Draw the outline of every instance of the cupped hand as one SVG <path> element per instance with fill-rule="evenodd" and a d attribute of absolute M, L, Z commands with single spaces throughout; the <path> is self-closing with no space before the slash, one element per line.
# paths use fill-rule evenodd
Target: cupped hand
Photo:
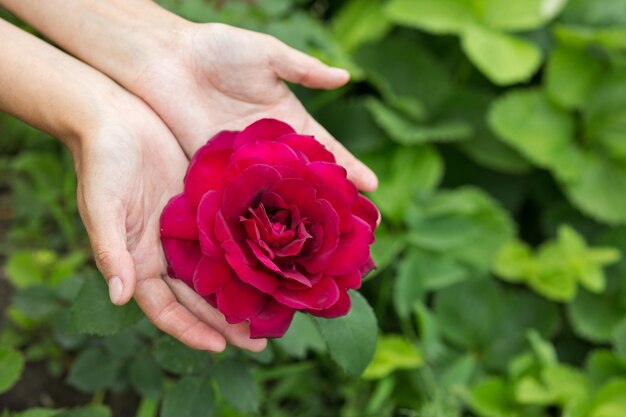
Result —
<path fill-rule="evenodd" d="M 123 305 L 133 296 L 146 315 L 156 326 L 193 348 L 214 351 L 224 350 L 227 341 L 240 347 L 255 351 L 263 350 L 266 340 L 253 340 L 249 338 L 249 330 L 246 324 L 231 325 L 202 298 L 181 282 L 167 278 L 165 261 L 160 242 L 159 220 L 162 209 L 169 199 L 181 191 L 188 162 L 177 141 L 160 119 L 141 100 L 125 97 L 107 108 L 96 128 L 73 150 L 78 178 L 78 196 L 79 210 L 89 235 L 97 265 L 109 283 L 112 302 Z"/>
<path fill-rule="evenodd" d="M 282 80 L 313 88 L 332 89 L 344 85 L 350 79 L 347 71 L 327 66 L 316 59 L 289 47 L 271 36 L 216 23 L 198 25 L 190 24 L 172 38 L 164 52 L 155 56 L 145 66 L 130 89 L 146 101 L 165 122 L 180 142 L 189 157 L 212 136 L 222 130 L 239 130 L 260 118 L 269 117 L 280 119 L 292 125 L 296 131 L 312 135 L 334 153 L 339 163 L 347 168 L 349 177 L 363 191 L 373 191 L 377 186 L 377 179 L 374 173 L 348 151 L 319 124 L 312 117 Z"/>

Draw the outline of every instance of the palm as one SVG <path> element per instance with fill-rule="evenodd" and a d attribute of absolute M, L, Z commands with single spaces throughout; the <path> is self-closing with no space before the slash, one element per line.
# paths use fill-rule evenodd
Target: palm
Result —
<path fill-rule="evenodd" d="M 262 348 L 262 342 L 250 342 L 245 327 L 229 326 L 218 312 L 181 282 L 167 279 L 166 264 L 161 248 L 159 219 L 162 209 L 170 198 L 181 191 L 183 178 L 188 162 L 175 139 L 159 119 L 139 102 L 113 123 L 90 142 L 78 167 L 79 187 L 79 206 L 90 236 L 119 236 L 123 242 L 93 242 L 95 256 L 99 263 L 114 263 L 120 266 L 120 275 L 136 278 L 127 282 L 136 282 L 134 297 L 149 319 L 163 330 L 177 337 L 190 346 L 203 349 L 219 350 L 224 343 L 221 333 L 234 344 L 251 348 Z M 128 295 L 133 294 L 133 288 L 124 288 Z M 101 230 L 114 226 L 122 230 Z M 110 250 L 121 246 L 121 251 Z"/>
<path fill-rule="evenodd" d="M 369 190 L 375 188 L 375 179 L 372 174 L 321 126 L 313 119 L 283 81 L 283 79 L 310 87 L 323 88 L 335 88 L 347 82 L 347 74 L 330 69 L 314 59 L 289 48 L 275 39 L 265 35 L 218 24 L 197 26 L 182 42 L 174 55 L 160 59 L 147 67 L 137 82 L 135 89 L 163 119 L 178 139 L 189 157 L 212 136 L 222 130 L 238 130 L 260 118 L 269 117 L 281 119 L 292 125 L 299 132 L 313 135 L 333 152 L 340 163 L 348 168 L 350 176 L 362 189 Z M 325 71 L 323 75 L 316 74 Z"/>

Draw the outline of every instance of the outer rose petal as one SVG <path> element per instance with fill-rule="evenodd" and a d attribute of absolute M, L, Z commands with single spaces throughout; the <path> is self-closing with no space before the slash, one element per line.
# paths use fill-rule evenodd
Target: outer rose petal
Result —
<path fill-rule="evenodd" d="M 342 316 L 348 313 L 350 309 L 351 305 L 351 301 L 349 295 L 346 291 L 341 291 L 338 301 L 334 305 L 327 309 L 323 310 L 305 310 L 310 314 L 326 318 L 334 318 Z"/>
<path fill-rule="evenodd" d="M 219 196 L 216 191 L 209 191 L 202 198 L 198 207 L 197 219 L 197 223 L 199 230 L 199 234 L 200 244 L 203 254 L 215 259 L 223 259 L 223 252 L 219 242 L 216 237 L 215 230 L 216 215 L 220 207 Z"/>
<path fill-rule="evenodd" d="M 238 148 L 247 143 L 259 141 L 267 141 L 272 140 L 289 133 L 295 133 L 294 129 L 286 123 L 273 119 L 266 118 L 257 121 L 247 127 L 236 136 L 233 147 Z"/>
<path fill-rule="evenodd" d="M 250 318 L 250 334 L 251 338 L 258 338 L 273 337 L 275 338 L 282 337 L 291 323 L 295 310 L 284 305 L 269 297 L 268 301 L 258 315 Z"/>
<path fill-rule="evenodd" d="M 360 271 L 355 270 L 345 275 L 334 277 L 339 287 L 344 289 L 348 288 L 349 289 L 356 289 L 360 288 L 362 281 L 362 275 Z"/>
<path fill-rule="evenodd" d="M 359 195 L 355 201 L 352 206 L 352 213 L 367 222 L 370 226 L 372 231 L 376 230 L 377 223 L 380 215 L 378 210 L 374 204 L 367 198 L 361 195 Z"/>
<path fill-rule="evenodd" d="M 216 292 L 233 280 L 237 280 L 232 270 L 226 263 L 213 260 L 203 256 L 195 270 L 193 277 L 193 285 L 196 292 L 203 296 L 207 296 Z"/>
<path fill-rule="evenodd" d="M 299 134 L 294 133 L 284 135 L 278 138 L 277 142 L 285 143 L 298 152 L 304 155 L 308 161 L 315 161 L 336 162 L 333 154 L 329 151 L 319 142 L 312 136 L 299 135 Z"/>
<path fill-rule="evenodd" d="M 261 201 L 255 201 L 260 198 L 266 190 L 270 188 L 281 179 L 280 174 L 273 168 L 267 165 L 253 165 L 242 172 L 239 176 L 234 178 L 225 188 L 222 200 L 222 213 L 227 221 L 239 220 L 239 216 L 245 216 L 249 207 L 254 204 Z"/>
<path fill-rule="evenodd" d="M 220 189 L 224 172 L 229 165 L 232 149 L 213 150 L 206 145 L 195 154 L 190 163 L 184 181 L 184 192 L 192 205 L 197 207 L 202 197 L 207 191 Z"/>
<path fill-rule="evenodd" d="M 202 149 L 212 150 L 229 149 L 234 149 L 234 141 L 236 137 L 240 132 L 238 131 L 221 131 L 209 140 L 206 145 L 203 146 Z"/>
<path fill-rule="evenodd" d="M 269 297 L 251 286 L 234 279 L 217 293 L 217 304 L 218 310 L 224 314 L 228 322 L 233 323 L 237 323 L 259 314 Z"/>
<path fill-rule="evenodd" d="M 318 199 L 323 199 L 328 201 L 339 216 L 340 223 L 339 228 L 341 233 L 349 232 L 352 227 L 352 214 L 350 209 L 352 202 L 346 200 L 340 191 L 335 187 L 325 184 L 317 184 L 315 187 L 317 191 L 317 195 Z"/>
<path fill-rule="evenodd" d="M 193 288 L 193 278 L 195 270 L 202 257 L 199 242 L 194 240 L 185 240 L 162 237 L 161 240 L 168 266 L 168 273 L 171 277 L 180 279 Z"/>
<path fill-rule="evenodd" d="M 340 240 L 331 262 L 328 268 L 327 273 L 334 275 L 343 275 L 359 269 L 366 263 L 370 256 L 369 246 L 373 243 L 374 237 L 370 227 L 365 221 L 358 217 L 353 216 L 353 226 L 351 231 L 347 234 L 341 236 Z"/>
<path fill-rule="evenodd" d="M 232 155 L 231 161 L 236 162 L 242 161 L 249 159 L 259 161 L 256 163 L 267 164 L 272 166 L 282 164 L 291 161 L 297 161 L 298 157 L 295 151 L 285 144 L 274 142 L 253 142 L 244 145 L 236 150 Z"/>
<path fill-rule="evenodd" d="M 196 220 L 196 210 L 188 201 L 184 194 L 179 194 L 171 199 L 164 208 L 160 220 L 160 228 L 161 236 L 171 238 L 194 240 L 198 240 L 198 226 Z"/>
<path fill-rule="evenodd" d="M 340 193 L 349 206 L 353 204 L 359 194 L 355 185 L 347 179 L 347 171 L 342 167 L 333 163 L 321 162 L 315 162 L 308 165 L 308 167 L 312 173 L 314 173 L 317 178 L 310 180 L 317 180 L 332 187 Z"/>
<path fill-rule="evenodd" d="M 276 300 L 283 304 L 296 309 L 307 309 L 320 310 L 328 308 L 337 302 L 340 291 L 335 281 L 329 277 L 324 277 L 314 287 L 303 290 L 292 290 L 280 287 L 275 291 L 273 295 Z"/>

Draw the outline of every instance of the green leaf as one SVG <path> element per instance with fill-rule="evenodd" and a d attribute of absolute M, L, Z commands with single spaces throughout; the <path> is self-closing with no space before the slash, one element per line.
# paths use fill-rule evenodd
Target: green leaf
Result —
<path fill-rule="evenodd" d="M 569 109 L 579 109 L 585 105 L 591 93 L 602 77 L 604 70 L 602 63 L 596 56 L 585 50 L 563 46 L 559 46 L 552 51 L 548 60 L 544 77 L 544 82 L 547 94 L 560 105 Z"/>
<path fill-rule="evenodd" d="M 398 272 L 395 283 L 393 297 L 394 305 L 399 316 L 405 318 L 411 314 L 414 302 L 423 298 L 426 291 L 438 290 L 465 280 L 469 274 L 468 270 L 447 255 L 427 252 L 413 247 L 399 263 Z"/>
<path fill-rule="evenodd" d="M 465 122 L 453 120 L 440 122 L 430 125 L 419 124 L 412 121 L 390 108 L 385 106 L 382 102 L 372 98 L 366 102 L 366 106 L 379 126 L 389 135 L 389 137 L 400 144 L 409 146 L 432 142 L 449 142 L 465 140 L 469 138 L 473 133 L 472 126 Z"/>
<path fill-rule="evenodd" d="M 419 350 L 407 339 L 399 335 L 383 335 L 379 337 L 374 357 L 362 375 L 363 379 L 381 379 L 398 370 L 405 369 L 415 369 L 420 367 L 423 363 L 423 358 Z"/>
<path fill-rule="evenodd" d="M 0 394 L 10 390 L 19 379 L 22 373 L 24 366 L 24 358 L 20 352 L 9 348 L 0 347 Z"/>
<path fill-rule="evenodd" d="M 371 198 L 381 211 L 383 217 L 398 222 L 402 220 L 406 209 L 419 193 L 429 193 L 437 186 L 443 176 L 443 163 L 441 157 L 434 148 L 422 146 L 410 148 L 399 148 L 392 156 L 388 175 L 380 175 L 380 184 L 378 190 L 371 194 Z"/>
<path fill-rule="evenodd" d="M 428 117 L 436 114 L 441 105 L 445 102 L 453 91 L 452 79 L 448 70 L 437 57 L 422 45 L 418 38 L 399 33 L 391 36 L 374 45 L 365 45 L 357 51 L 355 58 L 359 65 L 365 70 L 368 79 L 381 93 L 386 104 L 401 112 L 414 121 L 424 122 Z"/>
<path fill-rule="evenodd" d="M 143 356 L 131 362 L 129 370 L 129 379 L 132 386 L 137 392 L 146 397 L 157 397 L 162 393 L 165 380 L 165 376 L 158 364 L 151 356 Z"/>
<path fill-rule="evenodd" d="M 407 244 L 406 238 L 403 234 L 396 232 L 388 232 L 388 230 L 383 223 L 376 229 L 375 233 L 376 241 L 371 247 L 371 254 L 377 269 L 369 273 L 364 279 L 369 280 L 395 261 L 399 254 L 403 251 Z"/>
<path fill-rule="evenodd" d="M 55 252 L 47 251 L 20 251 L 12 254 L 7 261 L 5 270 L 8 281 L 17 289 L 22 289 L 37 284 L 43 284 L 46 276 L 45 270 L 51 266 L 55 259 Z"/>
<path fill-rule="evenodd" d="M 521 38 L 476 25 L 472 25 L 465 30 L 462 37 L 462 47 L 466 55 L 481 72 L 495 84 L 501 86 L 509 85 L 529 80 L 540 67 L 542 58 L 540 50 L 532 43 Z"/>
<path fill-rule="evenodd" d="M 608 383 L 599 390 L 593 400 L 589 417 L 623 417 L 626 412 L 626 383 L 626 378 L 614 380 Z"/>
<path fill-rule="evenodd" d="M 188 376 L 175 383 L 166 393 L 163 402 L 160 417 L 210 417 L 214 414 L 215 398 L 211 378 Z"/>
<path fill-rule="evenodd" d="M 365 369 L 373 357 L 376 348 L 377 332 L 377 325 L 376 318 L 372 309 L 365 298 L 359 292 L 351 292 L 351 298 L 352 306 L 350 312 L 345 316 L 332 319 L 315 318 L 316 322 L 328 346 L 330 354 L 334 361 L 349 373 L 355 375 L 360 375 Z"/>
<path fill-rule="evenodd" d="M 553 169 L 564 177 L 569 178 L 574 175 L 570 171 L 575 170 L 577 161 L 569 161 L 572 152 L 575 127 L 573 118 L 570 114 L 552 104 L 540 90 L 529 89 L 513 91 L 503 96 L 494 102 L 488 114 L 489 124 L 496 134 L 506 143 L 516 149 L 534 163 L 540 167 Z"/>
<path fill-rule="evenodd" d="M 626 27 L 593 27 L 574 25 L 555 25 L 554 32 L 559 41 L 570 46 L 578 48 L 595 47 L 599 47 L 604 48 L 610 51 L 620 51 L 626 47 Z"/>
<path fill-rule="evenodd" d="M 127 305 L 120 307 L 114 305 L 110 302 L 107 285 L 103 279 L 98 277 L 88 277 L 82 287 L 73 305 L 70 310 L 70 330 L 75 332 L 99 335 L 111 335 L 139 321 L 144 316 L 134 301 L 131 300 Z"/>
<path fill-rule="evenodd" d="M 468 187 L 448 191 L 442 191 L 430 197 L 425 197 L 407 211 L 406 221 L 410 229 L 409 239 L 412 243 L 421 248 L 437 252 L 445 252 L 448 257 L 455 259 L 473 267 L 485 270 L 489 269 L 499 249 L 513 238 L 514 226 L 507 213 L 499 205 L 496 201 L 479 189 Z M 480 245 L 473 244 L 480 239 Z"/>
<path fill-rule="evenodd" d="M 76 359 L 69 373 L 67 381 L 72 386 L 82 392 L 93 392 L 111 387 L 117 379 L 121 366 L 115 359 L 107 355 L 102 349 L 94 347 L 81 352 Z"/>
<path fill-rule="evenodd" d="M 626 360 L 626 317 L 613 329 L 613 343 L 614 349 L 617 355 L 621 357 L 622 359 Z"/>
<path fill-rule="evenodd" d="M 188 347 L 179 341 L 169 336 L 165 335 L 158 340 L 154 350 L 154 355 L 157 362 L 167 371 L 177 374 L 187 374 L 200 372 L 208 368 L 209 364 L 210 356 L 208 352 L 194 350 Z"/>
<path fill-rule="evenodd" d="M 589 355 L 586 361 L 585 368 L 592 386 L 596 389 L 610 381 L 626 375 L 626 360 L 621 359 L 619 358 L 611 352 L 604 350 L 594 350 Z"/>
<path fill-rule="evenodd" d="M 543 336 L 552 335 L 558 323 L 558 310 L 556 306 L 530 294 L 514 291 L 504 291 L 494 280 L 488 279 L 466 281 L 435 293 L 435 311 L 442 333 L 446 339 L 456 346 L 483 352 L 483 360 L 488 367 L 503 368 L 509 360 L 527 348 L 525 333 L 530 329 L 535 329 Z"/>
<path fill-rule="evenodd" d="M 611 157 L 624 161 L 626 157 L 626 146 L 623 139 L 626 135 L 626 76 L 621 66 L 607 75 L 605 70 L 603 82 L 596 86 L 584 109 L 585 133 L 590 144 L 597 144 L 607 151 Z"/>
<path fill-rule="evenodd" d="M 13 302 L 15 307 L 27 318 L 38 321 L 47 319 L 60 310 L 62 306 L 56 295 L 52 289 L 42 286 L 32 286 L 19 291 L 15 296 Z"/>
<path fill-rule="evenodd" d="M 586 291 L 580 291 L 575 300 L 567 305 L 567 311 L 570 322 L 576 334 L 581 337 L 598 343 L 609 342 L 615 329 L 626 314 L 626 309 L 621 298 L 618 294 L 613 294 L 610 290 L 603 294 L 593 294 Z"/>
<path fill-rule="evenodd" d="M 463 31 L 474 19 L 471 3 L 463 0 L 423 0 L 419 1 L 409 0 L 392 0 L 388 5 L 386 11 L 389 18 L 395 23 L 424 30 L 430 32 L 438 34 L 454 34 Z"/>
<path fill-rule="evenodd" d="M 576 295 L 578 283 L 589 291 L 602 292 L 605 287 L 604 267 L 619 260 L 621 256 L 617 249 L 609 247 L 589 247 L 582 237 L 572 228 L 568 226 L 560 226 L 556 240 L 545 242 L 534 255 L 528 246 L 520 242 L 509 245 L 500 253 L 495 269 L 496 273 L 504 279 L 513 282 L 525 282 L 537 292 L 547 298 L 557 301 L 572 301 Z"/>
<path fill-rule="evenodd" d="M 226 359 L 217 363 L 214 374 L 221 394 L 231 406 L 240 411 L 248 413 L 256 413 L 260 405 L 260 394 L 259 387 L 246 364 L 234 359 Z"/>
<path fill-rule="evenodd" d="M 626 224 L 626 194 L 614 191 L 626 188 L 626 165 L 594 153 L 588 155 L 578 163 L 579 174 L 576 181 L 568 182 L 565 186 L 565 190 L 569 199 L 580 211 L 596 220 L 611 225 Z"/>
<path fill-rule="evenodd" d="M 626 0 L 613 0 L 609 2 L 600 2 L 593 0 L 570 0 L 563 13 L 562 20 L 569 23 L 586 24 L 596 26 L 622 26 L 626 25 Z"/>
<path fill-rule="evenodd" d="M 497 0 L 483 0 L 481 3 L 482 19 L 487 25 L 496 28 L 514 31 L 530 30 L 538 27 L 544 24 L 556 16 L 563 8 L 567 4 L 568 0 L 511 0 L 504 2 Z"/>
<path fill-rule="evenodd" d="M 510 389 L 502 378 L 493 377 L 493 378 L 486 379 L 474 386 L 471 391 L 470 398 L 470 405 L 473 410 L 481 416 L 486 417 L 512 417 L 516 415 L 516 405 Z"/>
<path fill-rule="evenodd" d="M 310 349 L 316 352 L 325 352 L 326 346 L 324 341 L 312 318 L 308 315 L 301 313 L 296 313 L 290 326 L 282 338 L 276 339 L 273 341 L 289 354 L 294 357 L 302 360 Z"/>
<path fill-rule="evenodd" d="M 58 410 L 38 408 L 34 408 L 36 409 L 30 409 L 22 413 L 20 413 L 13 416 L 15 417 L 53 417 L 58 415 L 59 411 Z"/>
<path fill-rule="evenodd" d="M 336 14 L 333 23 L 333 31 L 337 40 L 346 50 L 350 51 L 362 44 L 378 40 L 384 36 L 391 28 L 391 23 L 384 17 L 382 4 L 377 0 L 351 0 Z"/>
<path fill-rule="evenodd" d="M 54 415 L 54 417 L 111 417 L 111 413 L 109 409 L 102 405 L 92 405 L 83 407 L 62 412 L 58 414 Z"/>
<path fill-rule="evenodd" d="M 441 118 L 445 120 L 456 120 L 468 122 L 473 128 L 473 135 L 467 140 L 461 141 L 456 144 L 474 161 L 488 168 L 502 172 L 518 174 L 530 171 L 533 167 L 516 151 L 496 137 L 488 126 L 485 115 L 495 96 L 484 91 L 471 89 L 462 89 L 456 88 L 441 109 Z"/>

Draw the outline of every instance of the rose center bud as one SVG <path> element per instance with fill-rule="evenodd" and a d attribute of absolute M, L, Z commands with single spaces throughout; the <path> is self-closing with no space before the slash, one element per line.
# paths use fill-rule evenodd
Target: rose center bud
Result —
<path fill-rule="evenodd" d="M 245 228 L 248 240 L 248 244 L 261 262 L 272 269 L 278 268 L 275 261 L 284 266 L 287 258 L 300 254 L 305 242 L 313 236 L 306 230 L 309 223 L 306 218 L 301 217 L 298 208 L 294 206 L 286 207 L 266 207 L 262 204 L 255 208 L 249 208 L 247 217 L 239 218 Z M 268 257 L 273 263 L 268 264 Z"/>

